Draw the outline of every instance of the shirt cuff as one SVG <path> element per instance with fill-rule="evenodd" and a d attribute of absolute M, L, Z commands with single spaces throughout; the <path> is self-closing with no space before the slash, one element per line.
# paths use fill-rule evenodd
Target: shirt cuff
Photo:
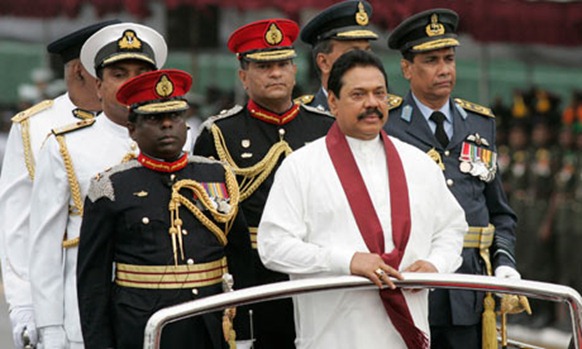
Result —
<path fill-rule="evenodd" d="M 332 249 L 329 254 L 329 263 L 331 272 L 336 273 L 342 275 L 349 275 L 351 274 L 350 270 L 350 266 L 352 258 L 355 253 L 353 250 L 337 249 Z"/>

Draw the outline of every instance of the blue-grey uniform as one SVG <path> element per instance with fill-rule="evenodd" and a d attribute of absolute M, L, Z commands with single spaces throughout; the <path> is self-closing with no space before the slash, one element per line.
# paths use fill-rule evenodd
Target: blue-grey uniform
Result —
<path fill-rule="evenodd" d="M 389 113 L 389 119 L 385 127 L 388 133 L 421 149 L 438 162 L 444 172 L 447 184 L 464 210 L 471 232 L 466 236 L 463 252 L 463 263 L 457 272 L 468 274 L 485 274 L 487 271 L 478 247 L 466 247 L 471 245 L 470 238 L 477 238 L 479 234 L 486 235 L 494 227 L 493 241 L 489 249 L 493 271 L 496 267 L 505 265 L 515 268 L 516 263 L 514 257 L 516 216 L 510 207 L 503 189 L 500 175 L 496 173 L 495 120 L 489 109 L 458 99 L 449 101 L 453 130 L 449 145 L 445 149 L 437 140 L 427 121 L 421 113 L 410 92 L 403 100 L 394 96 L 390 98 L 391 109 Z M 481 320 L 484 294 L 479 292 L 452 290 L 434 290 L 430 296 L 430 326 L 466 326 L 478 324 Z"/>
<path fill-rule="evenodd" d="M 327 99 L 327 94 L 323 87 L 321 87 L 315 95 L 309 95 L 301 96 L 299 99 L 303 104 L 308 106 L 313 107 L 319 110 L 329 111 L 329 107 Z"/>

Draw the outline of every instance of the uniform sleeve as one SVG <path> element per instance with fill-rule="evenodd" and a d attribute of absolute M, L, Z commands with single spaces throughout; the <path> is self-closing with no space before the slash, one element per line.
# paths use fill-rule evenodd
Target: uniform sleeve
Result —
<path fill-rule="evenodd" d="M 117 219 L 112 209 L 112 202 L 106 198 L 101 198 L 94 202 L 87 198 L 85 202 L 83 219 L 80 234 L 80 241 L 77 262 L 77 292 L 81 325 L 85 345 L 86 349 L 97 348 L 105 348 L 114 347 L 114 341 L 110 311 L 114 240 L 114 231 Z"/>
<path fill-rule="evenodd" d="M 57 143 L 54 137 L 50 137 L 41 150 L 37 164 L 31 199 L 30 230 L 31 237 L 29 269 L 33 303 L 38 327 L 42 327 L 55 325 L 64 326 L 64 287 L 65 283 L 64 252 L 62 245 L 63 238 L 67 227 L 70 196 L 70 192 L 65 167 L 59 152 Z"/>
<path fill-rule="evenodd" d="M 351 258 L 356 251 L 332 246 L 323 246 L 307 241 L 308 228 L 305 219 L 305 196 L 301 181 L 301 172 L 298 168 L 302 165 L 298 163 L 291 163 L 292 155 L 285 159 L 275 176 L 275 180 L 268 197 L 259 226 L 258 243 L 258 251 L 262 262 L 268 269 L 289 274 L 309 274 L 327 272 L 339 275 L 349 275 Z M 309 234 L 318 234 L 310 231 Z"/>
<path fill-rule="evenodd" d="M 501 176 L 498 172 L 493 181 L 487 184 L 485 191 L 486 202 L 490 217 L 490 221 L 495 227 L 495 231 L 493 243 L 490 250 L 494 270 L 499 266 L 508 266 L 516 269 L 515 250 L 516 237 L 515 230 L 517 222 L 517 218 L 514 212 L 509 205 L 506 195 L 503 189 Z"/>
<path fill-rule="evenodd" d="M 214 143 L 214 138 L 208 127 L 202 126 L 199 136 L 196 139 L 193 150 L 193 155 L 198 155 L 206 157 L 212 157 L 218 160 L 218 157 Z"/>
<path fill-rule="evenodd" d="M 10 309 L 20 306 L 31 306 L 32 303 L 28 271 L 30 238 L 29 229 L 29 221 L 32 186 L 32 181 L 25 163 L 24 148 L 19 124 L 13 124 L 10 131 L 4 155 L 0 180 L 0 245 L 2 261 L 2 276 L 5 297 Z"/>

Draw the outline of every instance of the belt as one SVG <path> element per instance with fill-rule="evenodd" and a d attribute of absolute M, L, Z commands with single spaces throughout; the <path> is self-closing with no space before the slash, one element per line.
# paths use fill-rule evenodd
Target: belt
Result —
<path fill-rule="evenodd" d="M 467 233 L 465 234 L 463 248 L 472 248 L 487 249 L 492 245 L 494 236 L 495 228 L 491 223 L 486 227 L 470 227 Z"/>
<path fill-rule="evenodd" d="M 257 241 L 258 231 L 258 227 L 248 227 L 250 236 L 251 246 L 253 249 L 257 249 Z"/>
<path fill-rule="evenodd" d="M 221 283 L 223 274 L 228 272 L 226 256 L 220 259 L 210 262 L 197 264 L 173 265 L 152 266 L 146 265 L 133 265 L 121 263 L 116 263 L 116 277 L 115 281 L 119 286 L 149 289 L 181 289 L 201 287 L 213 285 Z"/>

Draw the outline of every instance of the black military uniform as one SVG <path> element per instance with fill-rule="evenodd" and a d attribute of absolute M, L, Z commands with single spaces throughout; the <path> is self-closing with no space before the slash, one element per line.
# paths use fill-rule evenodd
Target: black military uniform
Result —
<path fill-rule="evenodd" d="M 253 261 L 258 285 L 289 280 L 287 275 L 267 270 L 263 265 L 256 250 L 257 230 L 268 194 L 273 182 L 276 170 L 286 156 L 307 143 L 326 135 L 334 120 L 328 113 L 293 102 L 289 93 L 289 110 L 282 114 L 277 114 L 264 108 L 251 99 L 244 107 L 237 106 L 217 116 L 212 117 L 203 124 L 194 148 L 194 154 L 212 157 L 227 162 L 237 175 L 241 193 L 241 208 L 248 224 L 253 246 L 255 250 Z M 229 48 L 241 58 L 252 60 L 259 58 L 259 62 L 289 60 L 295 56 L 295 51 L 289 52 L 291 45 L 298 33 L 298 27 L 290 24 L 288 20 L 266 20 L 252 23 L 237 30 L 229 39 Z M 255 349 L 270 348 L 294 348 L 295 332 L 292 303 L 289 298 L 271 302 L 252 305 L 255 345 Z M 262 39 L 267 28 L 277 28 L 282 36 L 281 43 L 265 49 L 266 41 Z M 242 316 L 247 316 L 247 308 L 239 309 L 235 326 Z M 244 55 L 249 51 L 253 58 Z M 242 46 L 243 52 L 238 51 Z"/>
<path fill-rule="evenodd" d="M 496 170 L 495 119 L 490 109 L 459 99 L 450 98 L 441 111 L 452 121 L 452 135 L 445 146 L 438 138 L 438 133 L 430 129 L 428 117 L 423 115 L 417 100 L 410 91 L 404 99 L 393 95 L 389 100 L 392 109 L 385 129 L 389 134 L 415 146 L 430 155 L 442 168 L 449 188 L 465 211 L 466 219 L 470 227 L 462 251 L 463 263 L 457 272 L 468 274 L 491 274 L 499 266 L 517 267 L 514 256 L 516 216 L 508 204 L 500 177 Z M 431 328 L 433 348 L 457 347 L 462 348 L 476 348 L 481 346 L 480 336 L 484 294 L 480 292 L 441 289 L 432 291 L 429 298 L 429 319 Z M 439 9 L 422 12 L 409 18 L 395 29 L 389 39 L 390 48 L 400 50 L 403 54 L 429 51 L 458 46 L 455 32 L 458 18 L 454 11 Z M 442 344 L 439 337 L 441 333 L 459 333 L 470 327 L 472 341 L 462 335 L 449 339 L 455 343 Z"/>
<path fill-rule="evenodd" d="M 182 153 L 174 162 L 162 161 L 140 153 L 138 158 L 116 166 L 93 179 L 85 202 L 78 257 L 77 284 L 81 324 L 86 348 L 113 348 L 136 349 L 143 347 L 144 330 L 149 317 L 162 308 L 223 292 L 223 278 L 228 272 L 234 276 L 234 288 L 240 289 L 252 284 L 251 251 L 247 226 L 238 209 L 239 192 L 234 173 L 221 162 Z M 143 74 L 127 82 L 120 88 L 117 97 L 123 104 L 130 105 L 143 114 L 163 114 L 171 118 L 188 108 L 187 101 L 177 98 L 189 90 L 191 82 L 182 84 L 188 73 L 177 71 L 161 70 Z M 216 312 L 168 324 L 162 332 L 161 347 L 166 349 L 193 348 L 224 349 L 228 347 L 223 330 L 223 314 Z M 154 92 L 168 98 L 151 104 L 139 103 Z M 126 103 L 119 98 L 125 93 L 138 97 L 137 103 Z M 182 127 L 185 142 L 187 130 L 183 120 L 178 125 Z M 149 124 L 140 128 L 148 130 L 155 127 Z M 182 93 L 174 92 L 182 85 Z"/>
<path fill-rule="evenodd" d="M 327 8 L 318 14 L 307 23 L 301 30 L 300 36 L 302 41 L 312 46 L 313 49 L 322 43 L 333 40 L 338 41 L 349 41 L 376 40 L 379 36 L 369 28 L 369 20 L 372 15 L 372 7 L 366 0 L 345 0 L 337 3 Z M 328 111 L 329 109 L 327 98 L 327 93 L 324 88 L 325 84 L 323 84 L 315 95 L 306 95 L 299 98 L 306 105 L 322 110 Z M 313 63 L 317 66 L 317 61 Z"/>

